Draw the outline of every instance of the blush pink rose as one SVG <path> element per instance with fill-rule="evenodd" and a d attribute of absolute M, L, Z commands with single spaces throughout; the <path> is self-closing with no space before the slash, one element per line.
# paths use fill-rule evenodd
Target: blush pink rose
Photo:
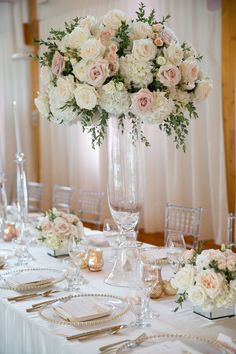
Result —
<path fill-rule="evenodd" d="M 216 271 L 208 270 L 203 270 L 203 271 L 197 274 L 196 279 L 197 285 L 202 287 L 205 291 L 208 296 L 212 299 L 214 299 L 219 293 L 223 282 L 223 278 L 221 274 L 217 273 L 214 272 Z"/>
<path fill-rule="evenodd" d="M 87 72 L 87 82 L 93 86 L 96 87 L 101 87 L 104 82 L 108 76 L 109 75 L 108 62 L 104 61 L 99 61 L 101 62 L 97 62 L 93 63 L 88 67 Z"/>
<path fill-rule="evenodd" d="M 110 75 L 114 75 L 118 72 L 119 68 L 119 61 L 115 60 L 108 63 L 110 64 L 108 66 L 110 71 Z"/>
<path fill-rule="evenodd" d="M 180 82 L 181 76 L 180 70 L 175 66 L 170 64 L 169 65 L 165 65 L 161 66 L 157 74 L 157 77 L 163 85 L 169 87 L 177 85 Z"/>
<path fill-rule="evenodd" d="M 114 42 L 113 41 L 109 47 L 109 51 L 111 52 L 115 52 L 116 53 L 118 49 L 117 44 Z"/>
<path fill-rule="evenodd" d="M 217 261 L 217 265 L 219 270 L 223 270 L 226 269 L 226 260 L 223 258 L 222 258 Z"/>
<path fill-rule="evenodd" d="M 170 44 L 172 42 L 176 42 L 177 40 L 177 39 L 174 33 L 170 28 L 166 27 L 161 31 L 160 35 L 162 40 L 165 44 Z"/>
<path fill-rule="evenodd" d="M 68 224 L 64 218 L 59 217 L 54 220 L 54 232 L 55 230 L 56 234 L 63 235 L 66 237 L 69 237 L 71 234 L 71 225 L 69 223 Z"/>
<path fill-rule="evenodd" d="M 132 102 L 131 109 L 138 114 L 140 113 L 144 113 L 150 110 L 152 106 L 153 102 L 153 94 L 147 89 L 142 89 L 132 95 Z"/>
<path fill-rule="evenodd" d="M 65 65 L 64 56 L 59 53 L 61 52 L 57 51 L 54 54 L 52 62 L 52 68 L 51 66 L 52 73 L 58 76 L 59 75 L 62 73 L 65 67 Z"/>
<path fill-rule="evenodd" d="M 103 44 L 108 42 L 111 41 L 111 40 L 114 35 L 114 30 L 113 30 L 109 28 L 106 28 L 102 30 L 101 31 L 99 34 L 99 38 Z"/>
<path fill-rule="evenodd" d="M 195 81 L 198 79 L 199 75 L 199 66 L 195 58 L 188 58 L 180 65 L 180 69 L 182 74 L 183 80 L 189 87 L 191 90 L 194 86 L 195 88 Z"/>
<path fill-rule="evenodd" d="M 159 47 L 163 46 L 163 41 L 160 37 L 156 37 L 154 40 L 154 44 Z"/>
<path fill-rule="evenodd" d="M 236 256 L 234 255 L 230 255 L 232 256 L 227 257 L 227 266 L 228 270 L 232 272 L 235 271 L 236 271 Z"/>

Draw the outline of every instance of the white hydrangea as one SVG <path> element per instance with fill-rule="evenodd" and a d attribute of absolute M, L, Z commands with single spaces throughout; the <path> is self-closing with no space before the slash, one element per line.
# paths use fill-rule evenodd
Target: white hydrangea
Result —
<path fill-rule="evenodd" d="M 130 87 L 132 83 L 135 88 L 141 88 L 146 86 L 150 84 L 153 80 L 152 68 L 153 68 L 151 62 L 138 61 L 134 59 L 133 55 L 128 55 L 125 57 L 120 58 L 120 71 L 121 75 L 124 79 L 126 86 Z"/>
<path fill-rule="evenodd" d="M 110 81 L 110 82 L 102 87 L 99 91 L 99 103 L 102 108 L 110 114 L 119 115 L 123 113 L 127 113 L 131 104 L 130 97 L 127 91 L 122 83 L 116 84 L 115 85 L 114 81 Z"/>
<path fill-rule="evenodd" d="M 153 124 L 158 124 L 168 117 L 173 110 L 174 108 L 174 103 L 172 99 L 170 98 L 165 97 L 165 92 L 161 92 L 157 91 L 158 92 L 153 92 L 154 101 L 151 110 L 151 112 L 144 113 L 139 117 L 142 119 L 144 123 Z"/>

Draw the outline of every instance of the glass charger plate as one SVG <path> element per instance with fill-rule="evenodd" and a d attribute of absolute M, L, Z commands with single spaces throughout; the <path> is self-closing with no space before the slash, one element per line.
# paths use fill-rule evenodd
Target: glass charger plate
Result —
<path fill-rule="evenodd" d="M 118 354 L 124 353 L 147 354 L 152 354 L 155 352 L 159 354 L 173 354 L 173 345 L 175 354 L 221 354 L 225 353 L 225 354 L 234 352 L 232 348 L 228 345 L 220 342 L 211 338 L 201 336 L 197 336 L 184 334 L 157 334 L 159 335 L 148 336 L 139 343 L 133 343 L 133 345 L 126 344 L 121 346 L 116 353 Z M 181 349 L 181 344 L 184 346 Z"/>
<path fill-rule="evenodd" d="M 64 275 L 62 271 L 57 269 L 45 268 L 23 268 L 25 269 L 11 270 L 7 271 L 2 274 L 2 279 L 0 285 L 1 288 L 19 291 L 24 291 L 36 289 L 46 288 L 64 280 Z M 44 274 L 45 274 L 45 278 L 52 278 L 52 281 L 48 282 L 44 284 L 34 284 L 36 283 L 25 284 L 14 286 L 8 283 L 8 276 L 9 278 L 18 274 L 24 273 L 28 273 L 34 273 L 35 280 L 37 281 L 37 272 L 40 277 Z"/>
<path fill-rule="evenodd" d="M 39 310 L 39 314 L 41 318 L 51 323 L 61 325 L 78 327 L 83 326 L 91 326 L 105 323 L 116 320 L 126 314 L 129 310 L 129 305 L 127 300 L 117 296 L 106 294 L 74 294 L 76 295 L 71 295 L 63 297 L 52 302 L 48 304 Z M 91 298 L 91 300 L 96 300 L 99 304 L 107 306 L 111 308 L 111 314 L 105 317 L 86 321 L 70 321 L 66 320 L 59 316 L 59 314 L 54 310 L 55 306 L 60 305 L 72 299 L 79 298 L 86 298 L 84 297 Z"/>
<path fill-rule="evenodd" d="M 15 250 L 11 249 L 0 249 L 0 258 L 4 258 L 6 260 L 10 258 L 14 257 L 15 253 Z"/>

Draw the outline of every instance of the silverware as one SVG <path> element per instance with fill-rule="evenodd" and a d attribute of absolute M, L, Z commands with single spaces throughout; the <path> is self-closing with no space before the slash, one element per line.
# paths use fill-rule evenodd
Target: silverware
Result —
<path fill-rule="evenodd" d="M 103 346 L 99 348 L 100 352 L 104 352 L 103 353 L 107 352 L 116 347 L 126 343 L 130 343 L 132 346 L 132 343 L 136 345 L 141 343 L 145 340 L 147 336 L 146 333 L 142 333 L 142 334 L 138 336 L 138 337 L 133 340 L 128 340 L 130 339 L 124 340 L 107 345 Z"/>
<path fill-rule="evenodd" d="M 56 290 L 51 290 L 53 289 L 49 290 L 48 290 L 44 292 L 38 293 L 33 293 L 21 295 L 13 297 L 9 297 L 8 300 L 9 301 L 15 301 L 17 302 L 26 300 L 32 298 L 41 296 L 46 297 L 54 293 L 59 292 Z"/>
<path fill-rule="evenodd" d="M 66 336 L 67 340 L 70 340 L 79 339 L 80 341 L 85 340 L 91 337 L 98 336 L 98 335 L 107 333 L 110 334 L 115 334 L 122 329 L 128 327 L 128 325 L 118 325 L 116 326 L 108 327 L 90 331 L 88 332 L 78 334 L 70 336 Z"/>
<path fill-rule="evenodd" d="M 26 309 L 26 312 L 34 312 L 39 310 L 45 305 L 47 305 L 55 302 L 61 300 L 61 298 L 56 298 L 46 301 L 41 302 L 34 304 L 33 303 L 31 307 Z M 69 296 L 66 298 L 69 299 Z M 71 296 L 72 298 L 72 295 Z"/>

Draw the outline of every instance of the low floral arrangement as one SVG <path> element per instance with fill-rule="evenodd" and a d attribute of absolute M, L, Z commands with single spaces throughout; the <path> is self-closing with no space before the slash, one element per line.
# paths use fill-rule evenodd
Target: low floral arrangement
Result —
<path fill-rule="evenodd" d="M 144 4 L 141 4 L 136 14 L 136 19 L 129 20 L 124 12 L 117 10 L 112 10 L 99 19 L 89 16 L 82 18 L 75 18 L 69 23 L 65 23 L 65 29 L 61 30 L 51 29 L 49 37 L 45 40 L 41 39 L 37 41 L 40 45 L 46 46 L 47 50 L 38 59 L 41 66 L 41 79 L 44 85 L 44 92 L 35 99 L 35 103 L 39 111 L 52 122 L 70 124 L 80 122 L 83 130 L 88 130 L 92 135 L 92 145 L 101 144 L 106 134 L 109 115 L 116 115 L 122 128 L 124 119 L 130 119 L 132 124 L 132 137 L 137 138 L 137 125 L 144 123 L 155 124 L 169 136 L 173 134 L 176 147 L 185 150 L 185 140 L 188 130 L 190 119 L 199 117 L 194 103 L 204 100 L 208 95 L 212 86 L 211 81 L 203 74 L 199 64 L 202 58 L 191 45 L 186 42 L 180 43 L 174 33 L 166 24 L 170 16 L 163 17 L 160 21 L 155 19 L 155 9 L 146 17 Z M 141 142 L 150 145 L 141 130 Z"/>
<path fill-rule="evenodd" d="M 184 301 L 188 299 L 192 302 L 194 306 L 198 306 L 204 310 L 210 311 L 216 308 L 232 306 L 236 304 L 236 254 L 227 248 L 225 251 L 211 249 L 209 250 L 205 250 L 199 255 L 193 250 L 189 250 L 184 253 L 180 270 L 175 275 L 171 282 L 173 287 L 178 289 L 179 298 L 176 302 L 180 305 L 174 310 L 177 311 Z"/>
<path fill-rule="evenodd" d="M 76 215 L 59 211 L 55 208 L 48 211 L 45 215 L 39 222 L 36 227 L 39 232 L 38 239 L 39 242 L 42 243 L 49 248 L 55 250 L 63 249 L 67 249 L 68 245 L 68 241 L 71 237 L 82 238 L 84 234 L 83 225 L 82 223 Z"/>

